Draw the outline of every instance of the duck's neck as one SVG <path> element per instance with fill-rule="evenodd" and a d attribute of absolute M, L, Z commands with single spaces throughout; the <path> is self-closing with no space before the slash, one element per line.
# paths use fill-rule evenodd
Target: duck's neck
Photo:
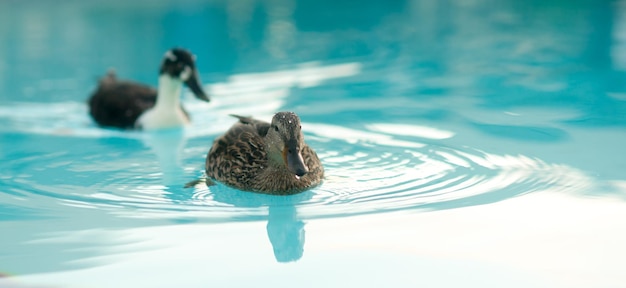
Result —
<path fill-rule="evenodd" d="M 280 171 L 285 170 L 283 171 L 288 171 L 284 160 L 282 156 L 282 150 L 278 149 L 276 143 L 275 145 L 269 137 L 265 137 L 265 148 L 267 152 L 268 164 L 272 169 Z"/>
<path fill-rule="evenodd" d="M 160 75 L 158 82 L 158 91 L 156 103 L 154 109 L 159 111 L 168 110 L 180 110 L 180 97 L 183 84 L 179 79 L 175 79 L 167 75 Z"/>

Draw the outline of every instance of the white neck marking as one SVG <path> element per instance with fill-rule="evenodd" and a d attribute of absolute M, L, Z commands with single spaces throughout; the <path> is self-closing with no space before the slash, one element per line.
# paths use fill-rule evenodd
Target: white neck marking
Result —
<path fill-rule="evenodd" d="M 182 89 L 183 84 L 181 80 L 172 77 L 166 74 L 159 76 L 158 90 L 157 99 L 154 109 L 168 110 L 175 109 L 180 109 L 180 97 Z"/>
<path fill-rule="evenodd" d="M 189 120 L 181 108 L 180 101 L 180 97 L 183 84 L 181 80 L 165 74 L 160 76 L 159 77 L 158 93 L 155 106 L 152 108 L 144 112 L 137 121 L 137 126 L 138 126 L 144 129 L 154 129 L 176 127 L 182 126 L 188 124 Z"/>

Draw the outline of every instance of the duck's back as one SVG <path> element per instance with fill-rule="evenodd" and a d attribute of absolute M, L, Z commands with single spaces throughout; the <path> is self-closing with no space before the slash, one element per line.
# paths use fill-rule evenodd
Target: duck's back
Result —
<path fill-rule="evenodd" d="M 242 121 L 234 125 L 222 136 L 215 140 L 207 156 L 205 168 L 208 177 L 233 187 L 245 190 L 250 190 L 250 188 L 256 185 L 256 179 L 263 169 L 267 167 L 267 155 L 262 137 L 259 133 L 257 126 Z"/>
<path fill-rule="evenodd" d="M 138 117 L 146 110 L 152 108 L 155 104 L 157 96 L 157 92 L 154 88 L 138 83 L 126 81 L 117 81 L 114 74 L 110 73 L 101 80 L 97 89 L 91 96 L 89 100 L 90 114 L 95 121 L 101 126 L 117 127 L 125 129 L 129 128 L 133 128 Z"/>

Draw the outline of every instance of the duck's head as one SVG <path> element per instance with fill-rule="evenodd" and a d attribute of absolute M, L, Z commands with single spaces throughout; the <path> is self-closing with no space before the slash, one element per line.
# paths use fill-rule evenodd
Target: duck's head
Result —
<path fill-rule="evenodd" d="M 180 48 L 173 48 L 165 53 L 160 70 L 160 75 L 166 75 L 174 79 L 177 79 L 186 84 L 196 97 L 209 103 L 210 99 L 201 86 L 195 63 L 195 56 L 188 51 Z"/>
<path fill-rule="evenodd" d="M 306 174 L 309 170 L 304 161 L 301 152 L 305 144 L 299 117 L 294 112 L 278 112 L 272 119 L 270 127 L 266 136 L 266 141 L 270 147 L 268 148 L 275 156 L 280 155 L 285 166 L 292 173 L 298 178 Z"/>

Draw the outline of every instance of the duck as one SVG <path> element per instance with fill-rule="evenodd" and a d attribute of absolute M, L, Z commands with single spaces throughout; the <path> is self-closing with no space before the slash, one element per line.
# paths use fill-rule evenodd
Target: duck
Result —
<path fill-rule="evenodd" d="M 187 50 L 180 48 L 172 48 L 165 53 L 160 66 L 158 82 L 158 89 L 136 82 L 124 80 L 118 80 L 115 71 L 111 70 L 100 80 L 97 87 L 88 99 L 89 112 L 94 121 L 101 127 L 111 127 L 123 129 L 146 129 L 144 130 L 179 127 L 184 126 L 190 123 L 190 117 L 180 103 L 180 95 L 184 83 L 198 99 L 209 103 L 210 98 L 203 90 L 195 63 L 196 57 Z"/>
<path fill-rule="evenodd" d="M 316 186 L 322 182 L 324 175 L 324 168 L 315 151 L 305 143 L 300 120 L 297 114 L 290 112 L 278 112 L 273 116 L 271 123 L 243 116 L 231 115 L 239 120 L 223 135 L 215 139 L 206 157 L 205 170 L 208 180 L 216 181 L 240 190 L 276 195 L 291 195 L 299 193 Z"/>

